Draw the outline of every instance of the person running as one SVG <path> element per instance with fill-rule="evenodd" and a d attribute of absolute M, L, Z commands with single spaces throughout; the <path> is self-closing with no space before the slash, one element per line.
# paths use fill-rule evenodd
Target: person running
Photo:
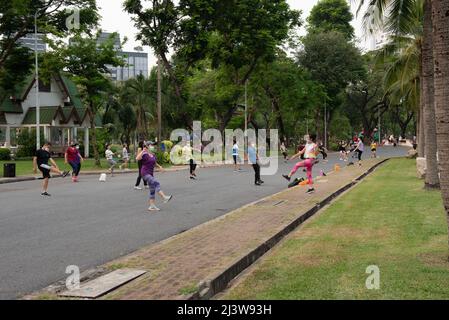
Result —
<path fill-rule="evenodd" d="M 373 158 L 377 158 L 377 144 L 376 140 L 373 140 L 371 144 L 371 150 L 372 154 L 371 157 Z"/>
<path fill-rule="evenodd" d="M 120 165 L 120 170 L 124 169 L 125 170 L 130 170 L 128 169 L 129 157 L 128 147 L 126 143 L 124 145 L 123 143 L 122 156 L 123 163 L 124 164 Z"/>
<path fill-rule="evenodd" d="M 41 170 L 43 177 L 42 196 L 52 196 L 48 192 L 48 186 L 51 172 L 56 173 L 62 175 L 62 177 L 66 177 L 69 173 L 68 171 L 60 171 L 56 163 L 52 158 L 50 153 L 51 143 L 46 142 L 41 149 L 37 150 L 33 159 L 33 169 L 34 173 L 37 173 L 37 169 Z M 50 161 L 51 165 L 48 165 Z"/>
<path fill-rule="evenodd" d="M 249 147 L 248 148 L 248 158 L 250 165 L 251 163 L 255 173 L 255 186 L 259 186 L 265 182 L 261 180 L 260 173 L 259 155 L 258 154 L 255 143 L 251 143 Z"/>
<path fill-rule="evenodd" d="M 361 161 L 363 152 L 364 152 L 364 144 L 362 139 L 360 138 L 359 137 L 357 144 L 355 148 L 354 153 L 355 154 L 357 153 L 359 167 L 360 166 L 362 165 Z"/>
<path fill-rule="evenodd" d="M 285 145 L 284 141 L 282 141 L 280 146 L 280 150 L 284 158 L 284 162 L 287 163 L 288 159 L 288 150 L 286 146 Z"/>
<path fill-rule="evenodd" d="M 111 178 L 113 176 L 114 168 L 115 167 L 117 163 L 113 158 L 115 154 L 111 149 L 111 145 L 109 143 L 106 148 L 107 148 L 105 152 L 105 156 L 107 161 L 109 165 L 109 170 L 111 174 Z"/>
<path fill-rule="evenodd" d="M 297 163 L 294 167 L 292 171 L 287 175 L 282 176 L 290 182 L 292 176 L 296 173 L 299 168 L 304 167 L 306 168 L 309 187 L 307 193 L 311 194 L 315 192 L 313 185 L 313 179 L 312 170 L 313 166 L 317 163 L 317 156 L 319 152 L 318 147 L 316 143 L 316 134 L 311 134 L 304 148 L 299 152 L 289 159 L 295 159 L 304 154 L 305 160 Z"/>
<path fill-rule="evenodd" d="M 142 188 L 140 186 L 142 179 L 141 171 L 142 167 L 142 160 L 138 160 L 140 161 L 137 161 L 138 167 L 138 175 L 135 186 L 134 187 L 135 190 L 142 190 Z M 144 146 L 144 142 L 142 141 L 140 141 L 138 145 L 138 147 L 137 154 L 138 154 L 143 151 Z M 145 189 L 146 188 L 148 188 L 147 182 L 144 180 L 143 180 Z"/>
<path fill-rule="evenodd" d="M 196 172 L 197 165 L 193 157 L 193 149 L 190 144 L 190 142 L 186 142 L 186 143 L 182 150 L 182 154 L 186 164 L 189 164 L 190 170 L 190 179 L 195 180 L 196 180 L 197 177 Z"/>
<path fill-rule="evenodd" d="M 234 139 L 233 142 L 232 154 L 234 163 L 234 172 L 242 171 L 241 170 L 239 163 L 238 165 L 239 155 L 239 147 L 236 139 Z"/>
<path fill-rule="evenodd" d="M 81 168 L 81 164 L 84 160 L 79 151 L 79 144 L 75 142 L 72 142 L 70 147 L 68 147 L 65 153 L 65 163 L 70 165 L 72 168 L 72 182 L 78 182 L 78 178 Z"/>
<path fill-rule="evenodd" d="M 167 196 L 161 189 L 160 184 L 154 177 L 154 167 L 156 166 L 163 171 L 163 167 L 157 163 L 157 159 L 154 153 L 155 149 L 154 147 L 154 143 L 150 142 L 145 143 L 142 151 L 137 155 L 136 160 L 138 161 L 142 161 L 141 175 L 148 185 L 150 190 L 149 195 L 149 211 L 160 211 L 155 202 L 155 196 L 157 192 L 160 195 L 164 202 L 165 203 L 169 202 L 172 198 L 172 195 Z"/>

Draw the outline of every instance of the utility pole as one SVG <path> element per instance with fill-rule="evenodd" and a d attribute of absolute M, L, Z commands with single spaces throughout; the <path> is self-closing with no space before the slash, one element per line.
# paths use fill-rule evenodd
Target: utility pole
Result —
<path fill-rule="evenodd" d="M 40 111 L 39 90 L 39 83 L 38 62 L 37 40 L 38 35 L 37 30 L 37 17 L 38 11 L 36 11 L 34 16 L 35 32 L 35 80 L 36 110 L 36 149 L 40 149 L 41 145 L 40 138 Z"/>
<path fill-rule="evenodd" d="M 379 142 L 378 140 L 379 146 L 381 143 L 381 120 L 380 109 L 380 105 L 378 108 L 378 138 Z"/>
<path fill-rule="evenodd" d="M 324 135 L 325 135 L 324 140 L 324 146 L 327 150 L 327 105 L 325 100 L 324 107 L 324 132 L 325 130 Z"/>
<path fill-rule="evenodd" d="M 162 127 L 162 123 L 161 104 L 161 66 L 160 59 L 158 56 L 157 67 L 157 107 L 158 127 L 158 143 L 161 143 Z"/>
<path fill-rule="evenodd" d="M 248 111 L 248 107 L 247 103 L 248 105 L 247 90 L 247 85 L 248 79 L 245 83 L 245 137 L 246 135 L 246 134 L 248 126 L 248 117 L 247 113 Z"/>

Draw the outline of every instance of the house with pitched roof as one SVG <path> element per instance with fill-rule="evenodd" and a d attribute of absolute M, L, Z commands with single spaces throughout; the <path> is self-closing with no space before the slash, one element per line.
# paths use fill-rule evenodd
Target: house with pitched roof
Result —
<path fill-rule="evenodd" d="M 39 101 L 40 125 L 45 141 L 50 141 L 53 145 L 52 150 L 56 153 L 63 153 L 72 140 L 83 141 L 85 157 L 89 155 L 89 132 L 93 115 L 89 108 L 84 106 L 76 86 L 68 77 L 61 73 L 53 75 L 48 83 L 39 81 Z M 35 76 L 30 76 L 23 84 L 16 87 L 14 94 L 0 96 L 0 146 L 7 147 L 13 149 L 17 148 L 17 138 L 23 128 L 36 128 L 36 93 Z M 101 120 L 96 116 L 95 121 L 96 127 L 101 127 Z"/>

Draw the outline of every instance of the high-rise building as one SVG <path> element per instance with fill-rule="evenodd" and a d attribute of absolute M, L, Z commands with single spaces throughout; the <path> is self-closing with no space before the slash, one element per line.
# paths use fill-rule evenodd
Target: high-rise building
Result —
<path fill-rule="evenodd" d="M 125 60 L 125 66 L 121 67 L 122 66 L 116 67 L 110 66 L 108 67 L 112 80 L 117 81 L 125 81 L 129 79 L 137 77 L 140 74 L 146 78 L 149 76 L 148 63 L 148 54 L 144 52 L 141 47 L 135 47 L 136 52 L 126 51 L 122 51 L 120 37 L 118 33 L 114 40 L 114 49 L 118 51 L 120 56 Z M 101 33 L 97 43 L 102 43 L 108 39 L 111 35 L 111 33 Z"/>
<path fill-rule="evenodd" d="M 30 33 L 26 35 L 26 36 L 19 39 L 18 42 L 21 46 L 26 47 L 34 51 L 35 49 L 35 40 L 36 38 L 34 33 Z M 38 34 L 37 37 L 37 51 L 40 52 L 46 52 L 46 44 L 42 39 L 44 35 L 42 34 Z"/>

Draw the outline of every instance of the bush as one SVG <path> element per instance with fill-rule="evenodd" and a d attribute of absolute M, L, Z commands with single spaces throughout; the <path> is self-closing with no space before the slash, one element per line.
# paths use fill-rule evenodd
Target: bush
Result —
<path fill-rule="evenodd" d="M 6 148 L 0 148 L 0 160 L 7 161 L 11 160 L 11 153 L 10 149 Z"/>
<path fill-rule="evenodd" d="M 17 143 L 19 146 L 16 156 L 19 158 L 27 157 L 31 157 L 35 155 L 36 149 L 36 130 L 22 129 L 18 137 Z M 43 144 L 44 140 L 45 142 L 44 137 L 42 133 L 40 139 Z"/>
<path fill-rule="evenodd" d="M 170 153 L 168 152 L 164 152 L 158 151 L 155 153 L 158 163 L 162 165 L 163 164 L 169 164 L 170 162 Z"/>

